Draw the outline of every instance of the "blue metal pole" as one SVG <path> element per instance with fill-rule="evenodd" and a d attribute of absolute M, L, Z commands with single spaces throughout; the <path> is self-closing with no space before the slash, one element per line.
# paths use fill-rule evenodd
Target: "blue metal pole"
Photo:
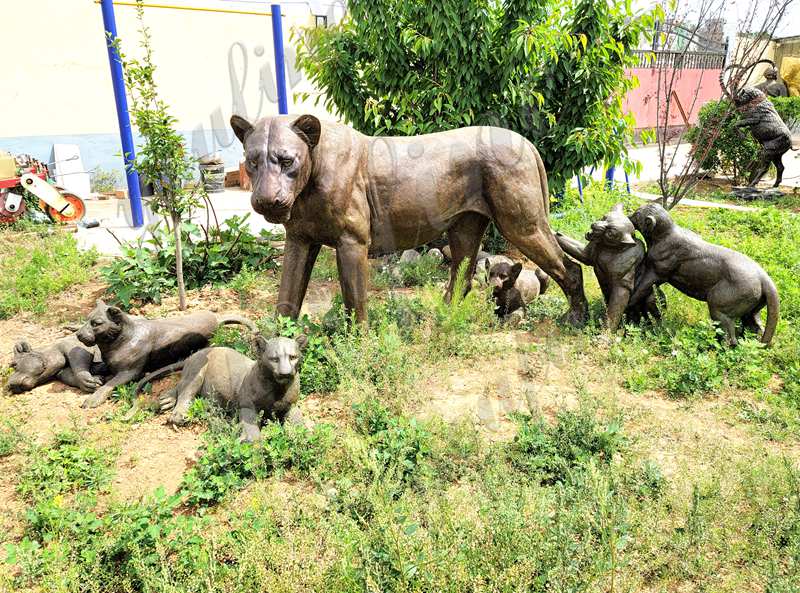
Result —
<path fill-rule="evenodd" d="M 605 176 L 606 184 L 606 189 L 613 189 L 614 181 L 615 167 L 610 167 L 606 172 Z"/>
<path fill-rule="evenodd" d="M 112 0 L 101 0 L 101 6 L 105 32 L 119 127 L 131 209 L 133 227 L 141 227 L 144 223 L 142 207 L 141 193 L 138 173 L 132 167 L 135 157 L 135 148 L 132 135 L 126 92 L 121 61 L 113 42 L 117 37 L 117 32 L 113 4 Z"/>
<path fill-rule="evenodd" d="M 280 4 L 272 4 L 271 9 L 276 75 L 276 81 L 280 114 L 288 114 L 288 109 L 287 94 L 285 76 L 285 63 L 283 39 L 281 9 Z"/>

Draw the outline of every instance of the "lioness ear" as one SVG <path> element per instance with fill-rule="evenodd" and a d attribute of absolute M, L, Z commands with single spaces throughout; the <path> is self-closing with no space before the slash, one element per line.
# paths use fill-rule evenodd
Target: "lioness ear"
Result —
<path fill-rule="evenodd" d="M 644 227 L 648 232 L 652 232 L 655 228 L 657 224 L 656 218 L 652 215 L 648 215 L 644 221 Z"/>
<path fill-rule="evenodd" d="M 306 347 L 308 343 L 308 337 L 304 334 L 299 334 L 295 339 L 296 343 L 297 343 L 300 350 L 303 351 Z"/>
<path fill-rule="evenodd" d="M 122 322 L 123 315 L 122 310 L 115 306 L 109 306 L 106 311 L 108 318 L 116 323 Z"/>
<path fill-rule="evenodd" d="M 105 307 L 106 305 L 106 303 L 101 299 L 97 299 L 96 302 L 96 306 L 101 307 Z"/>
<path fill-rule="evenodd" d="M 296 133 L 308 144 L 309 149 L 313 149 L 319 142 L 321 131 L 321 123 L 315 116 L 306 114 L 299 117 L 292 123 L 291 128 Z"/>
<path fill-rule="evenodd" d="M 14 352 L 18 354 L 26 353 L 32 351 L 31 347 L 28 342 L 23 341 L 19 341 L 14 346 Z"/>
<path fill-rule="evenodd" d="M 490 272 L 490 262 L 488 257 L 483 260 L 486 273 L 489 274 Z"/>
<path fill-rule="evenodd" d="M 265 337 L 261 334 L 257 334 L 254 338 L 254 344 L 257 354 L 260 355 L 264 353 L 267 347 L 267 341 Z"/>
<path fill-rule="evenodd" d="M 231 115 L 230 124 L 237 138 L 244 144 L 246 137 L 251 133 L 254 128 L 252 124 L 242 117 L 237 115 Z"/>
<path fill-rule="evenodd" d="M 509 276 L 509 280 L 512 285 L 515 283 L 520 274 L 522 270 L 522 264 L 518 262 L 511 267 L 511 270 Z"/>

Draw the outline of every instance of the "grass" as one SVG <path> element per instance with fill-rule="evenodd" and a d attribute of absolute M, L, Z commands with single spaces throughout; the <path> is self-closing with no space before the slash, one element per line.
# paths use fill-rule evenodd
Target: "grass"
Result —
<path fill-rule="evenodd" d="M 713 241 L 738 248 L 762 264 L 777 282 L 783 301 L 783 317 L 771 349 L 746 339 L 736 351 L 721 348 L 704 306 L 670 289 L 664 322 L 610 337 L 601 329 L 602 297 L 589 269 L 584 272 L 593 320 L 582 332 L 545 323 L 565 311 L 565 299 L 556 288 L 530 306 L 526 329 L 550 333 L 535 342 L 504 342 L 487 294 L 476 291 L 445 304 L 441 288 L 428 281 L 411 291 L 371 294 L 368 327 L 352 327 L 338 299 L 324 319 L 259 319 L 264 333 L 310 336 L 301 373 L 303 394 L 328 420 L 308 426 L 266 424 L 261 443 L 240 444 L 234 419 L 203 400 L 192 411 L 194 431 L 203 430 L 201 451 L 172 494 L 159 489 L 139 500 L 119 500 L 113 486 L 116 449 L 106 449 L 96 435 L 140 429 L 113 419 L 59 434 L 36 446 L 20 434 L 19 422 L 0 426 L 0 452 L 21 467 L 11 475 L 21 504 L 18 530 L 6 537 L 6 570 L 0 569 L 0 591 L 333 591 L 342 592 L 585 591 L 589 592 L 688 591 L 797 593 L 800 580 L 800 473 L 795 452 L 800 424 L 800 332 L 795 329 L 800 311 L 798 220 L 792 212 L 775 210 L 747 213 L 679 208 L 674 217 Z M 544 409 L 514 414 L 516 429 L 508 439 L 490 438 L 465 408 L 462 420 L 451 424 L 423 414 L 436 382 L 446 384 L 459 368 L 524 378 L 523 385 L 564 391 L 533 393 Z M 555 227 L 576 238 L 618 199 L 636 207 L 626 196 L 587 192 L 585 207 L 568 200 L 552 218 Z M 221 328 L 213 342 L 250 353 L 248 336 L 235 328 Z M 246 271 L 233 283 L 244 299 L 254 282 Z M 571 379 L 558 382 L 558 372 L 536 371 L 549 365 Z"/>
<path fill-rule="evenodd" d="M 65 232 L 46 228 L 38 232 L 6 233 L 0 235 L 0 319 L 5 319 L 22 312 L 41 314 L 47 310 L 51 297 L 74 285 L 86 282 L 92 277 L 91 269 L 98 257 L 95 251 L 79 252 L 74 236 Z"/>

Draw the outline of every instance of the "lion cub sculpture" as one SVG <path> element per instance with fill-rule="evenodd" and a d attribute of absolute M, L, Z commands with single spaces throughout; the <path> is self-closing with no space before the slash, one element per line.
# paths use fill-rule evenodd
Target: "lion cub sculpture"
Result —
<path fill-rule="evenodd" d="M 163 393 L 158 400 L 162 411 L 173 410 L 168 421 L 175 425 L 186 424 L 188 410 L 197 395 L 214 399 L 224 407 L 239 414 L 242 441 L 251 442 L 260 439 L 260 418 L 284 421 L 299 396 L 299 384 L 298 365 L 302 351 L 307 343 L 307 336 L 301 335 L 295 339 L 279 337 L 268 340 L 259 334 L 255 339 L 257 360 L 253 360 L 235 350 L 224 347 L 207 348 L 195 353 L 185 360 L 162 368 L 144 377 L 137 385 L 137 394 L 147 382 L 182 369 L 182 376 L 176 387 Z"/>
<path fill-rule="evenodd" d="M 769 344 L 774 336 L 779 318 L 780 300 L 775 284 L 759 264 L 739 252 L 707 242 L 691 231 L 676 224 L 666 210 L 658 204 L 649 203 L 637 209 L 630 218 L 636 229 L 644 236 L 648 248 L 644 272 L 638 281 L 631 302 L 647 297 L 655 286 L 668 283 L 690 297 L 707 303 L 710 317 L 723 329 L 728 346 L 737 346 L 737 321 L 742 321 L 742 330 L 750 330 L 759 335 L 763 343 Z M 767 306 L 766 327 L 761 331 L 760 310 Z"/>
<path fill-rule="evenodd" d="M 645 298 L 638 304 L 630 305 L 632 293 L 642 273 L 646 254 L 644 244 L 634 237 L 634 225 L 624 213 L 622 203 L 615 205 L 611 211 L 600 220 L 592 223 L 591 229 L 586 235 L 587 245 L 559 233 L 556 236 L 560 246 L 567 254 L 584 264 L 593 268 L 605 300 L 607 311 L 606 315 L 608 328 L 614 331 L 620 326 L 624 315 L 630 322 L 636 323 L 649 316 L 655 319 L 660 319 L 659 303 L 663 308 L 665 301 L 663 293 L 651 287 Z"/>

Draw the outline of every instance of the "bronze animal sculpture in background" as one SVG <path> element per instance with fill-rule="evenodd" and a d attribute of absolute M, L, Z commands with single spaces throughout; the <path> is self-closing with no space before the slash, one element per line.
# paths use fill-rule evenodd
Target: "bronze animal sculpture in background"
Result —
<path fill-rule="evenodd" d="M 515 311 L 524 307 L 546 291 L 550 279 L 542 270 L 525 270 L 519 262 L 511 264 L 501 261 L 490 266 L 490 258 L 484 258 L 485 266 L 488 278 L 488 284 L 492 289 L 492 296 L 495 303 L 495 313 L 498 317 L 505 318 Z"/>
<path fill-rule="evenodd" d="M 82 403 L 82 407 L 95 407 L 101 404 L 117 386 L 139 379 L 144 373 L 178 361 L 205 347 L 216 329 L 222 324 L 239 323 L 256 332 L 256 325 L 241 316 L 232 315 L 219 317 L 210 311 L 200 311 L 180 317 L 151 320 L 126 314 L 117 307 L 107 305 L 102 301 L 97 301 L 96 307 L 89 315 L 86 322 L 76 334 L 78 339 L 87 346 L 97 346 L 108 369 L 109 379 Z"/>
<path fill-rule="evenodd" d="M 238 116 L 231 117 L 231 126 L 244 147 L 246 169 L 253 185 L 251 205 L 270 222 L 283 224 L 287 232 L 278 307 L 279 314 L 298 316 L 314 264 L 322 244 L 335 248 L 344 305 L 360 321 L 366 321 L 368 258 L 421 246 L 447 232 L 452 258 L 447 296 L 451 296 L 460 264 L 469 259 L 466 287 L 469 291 L 481 240 L 490 221 L 494 221 L 503 236 L 556 281 L 570 300 L 569 321 L 584 324 L 588 314 L 580 267 L 563 255 L 548 224 L 549 195 L 544 165 L 534 146 L 523 137 L 505 128 L 473 127 L 415 137 L 368 137 L 343 124 L 321 123 L 315 116 L 266 117 L 253 124 Z"/>
<path fill-rule="evenodd" d="M 61 382 L 89 393 L 93 392 L 103 384 L 103 376 L 107 371 L 107 367 L 101 362 L 99 350 L 95 347 L 88 348 L 81 344 L 75 335 L 70 335 L 56 341 L 52 344 L 39 349 L 33 349 L 25 340 L 15 344 L 13 359 L 10 366 L 14 370 L 8 380 L 8 389 L 13 393 L 21 393 L 30 390 L 55 378 Z"/>
<path fill-rule="evenodd" d="M 712 319 L 724 330 L 728 345 L 737 345 L 736 321 L 742 320 L 742 330 L 749 329 L 760 335 L 762 343 L 769 344 L 774 335 L 779 317 L 779 296 L 774 283 L 758 264 L 743 254 L 724 247 L 708 243 L 694 233 L 675 224 L 666 210 L 658 204 L 651 203 L 640 207 L 630 218 L 636 229 L 644 236 L 647 246 L 645 269 L 631 298 L 631 303 L 635 304 L 650 295 L 654 286 L 667 282 L 688 296 L 706 302 Z M 765 305 L 768 309 L 766 326 L 762 334 L 759 312 Z"/>
<path fill-rule="evenodd" d="M 748 128 L 755 140 L 761 144 L 761 149 L 758 160 L 753 169 L 749 181 L 749 187 L 755 187 L 768 171 L 771 163 L 775 165 L 777 173 L 773 187 L 777 187 L 781 184 L 785 168 L 782 162 L 783 155 L 792 148 L 791 133 L 764 92 L 754 87 L 746 87 L 739 89 L 733 83 L 734 91 L 730 93 L 723 80 L 724 71 L 737 66 L 733 64 L 721 72 L 719 80 L 723 92 L 727 98 L 733 102 L 741 117 L 736 126 Z"/>
<path fill-rule="evenodd" d="M 787 87 L 784 81 L 780 77 L 778 69 L 774 66 L 768 66 L 763 73 L 765 80 L 761 83 L 755 85 L 755 88 L 763 92 L 769 97 L 786 97 L 789 95 Z"/>
<path fill-rule="evenodd" d="M 624 213 L 622 204 L 616 204 L 613 209 L 600 220 L 592 223 L 590 231 L 586 235 L 587 245 L 557 232 L 557 240 L 566 253 L 585 265 L 593 267 L 606 304 L 606 326 L 614 332 L 620 326 L 623 316 L 633 323 L 637 323 L 648 316 L 659 320 L 661 316 L 659 305 L 663 306 L 665 302 L 664 294 L 656 289 L 652 290 L 639 304 L 631 305 L 630 300 L 637 281 L 642 275 L 645 257 L 645 245 L 634 237 L 635 230 L 633 224 Z"/>
<path fill-rule="evenodd" d="M 302 335 L 295 339 L 280 337 L 267 340 L 259 334 L 255 340 L 257 358 L 256 362 L 232 349 L 224 347 L 207 348 L 195 353 L 185 360 L 158 370 L 145 377 L 137 384 L 137 393 L 149 381 L 181 369 L 183 373 L 177 386 L 163 393 L 159 399 L 161 411 L 173 410 L 168 421 L 175 425 L 184 425 L 189 408 L 197 395 L 214 399 L 225 407 L 238 412 L 242 431 L 241 439 L 250 442 L 260 439 L 259 418 L 284 421 L 299 397 L 298 365 L 302 351 L 308 342 L 306 336 Z"/>

